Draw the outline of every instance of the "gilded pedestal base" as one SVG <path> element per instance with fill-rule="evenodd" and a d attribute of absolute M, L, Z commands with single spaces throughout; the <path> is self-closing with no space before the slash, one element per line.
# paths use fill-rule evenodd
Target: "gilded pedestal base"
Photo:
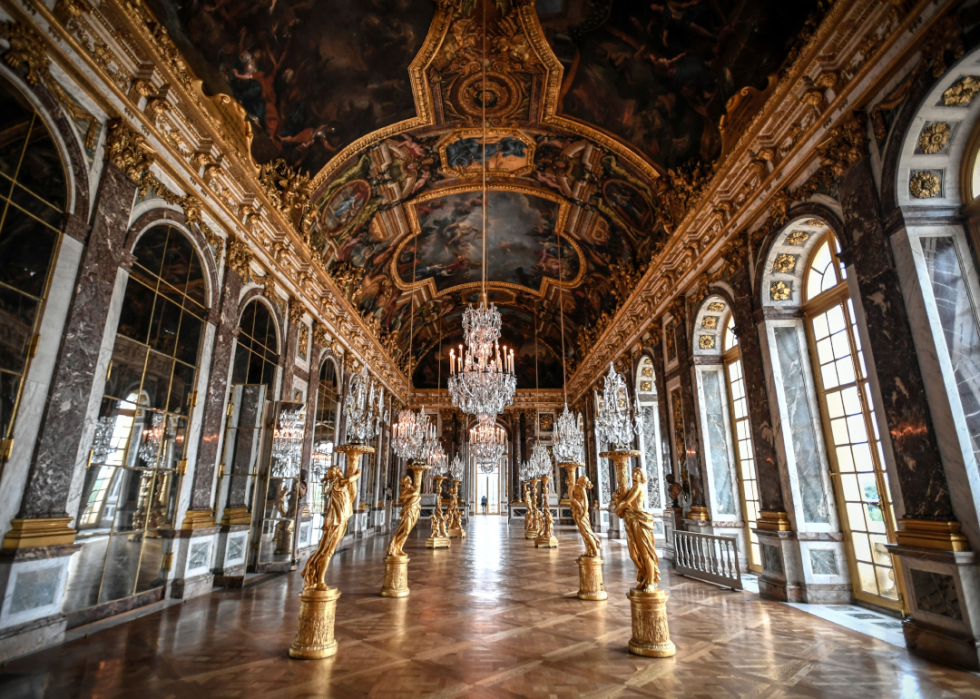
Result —
<path fill-rule="evenodd" d="M 426 540 L 426 548 L 450 548 L 450 539 L 447 537 L 437 536 L 439 537 L 431 536 Z"/>
<path fill-rule="evenodd" d="M 674 644 L 670 639 L 666 611 L 667 594 L 663 590 L 657 589 L 651 592 L 647 592 L 631 589 L 628 594 L 631 605 L 632 617 L 632 636 L 628 645 L 630 652 L 637 655 L 652 657 L 669 657 L 675 655 L 676 651 Z"/>
<path fill-rule="evenodd" d="M 607 593 L 604 586 L 602 567 L 602 558 L 598 556 L 593 557 L 585 556 L 580 556 L 577 560 L 580 572 L 580 588 L 577 594 L 578 599 L 593 601 L 607 600 Z"/>
<path fill-rule="evenodd" d="M 535 530 L 525 530 L 525 539 L 536 540 L 538 536 L 538 532 Z"/>
<path fill-rule="evenodd" d="M 341 594 L 335 587 L 326 590 L 304 589 L 300 596 L 301 603 L 298 628 L 296 638 L 289 650 L 290 657 L 300 659 L 319 659 L 334 655 L 337 651 L 337 642 L 334 637 L 334 628 L 337 600 Z"/>
<path fill-rule="evenodd" d="M 466 538 L 466 530 L 461 528 L 450 528 L 448 531 L 449 538 Z"/>
<path fill-rule="evenodd" d="M 553 536 L 547 536 L 542 532 L 535 540 L 535 544 L 536 548 L 558 548 L 558 540 Z"/>
<path fill-rule="evenodd" d="M 407 566 L 410 559 L 405 555 L 397 555 L 395 556 L 386 556 L 385 561 L 385 576 L 383 586 L 381 590 L 380 595 L 384 597 L 391 597 L 395 598 L 408 596 L 410 592 L 408 585 L 407 570 Z"/>

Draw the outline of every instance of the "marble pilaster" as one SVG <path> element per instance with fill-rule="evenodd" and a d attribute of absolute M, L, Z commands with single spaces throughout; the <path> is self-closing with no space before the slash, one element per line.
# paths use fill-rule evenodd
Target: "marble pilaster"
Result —
<path fill-rule="evenodd" d="M 229 373 L 237 335 L 239 298 L 242 287 L 242 279 L 238 271 L 226 265 L 220 300 L 220 310 L 208 374 L 208 380 L 197 460 L 194 471 L 190 510 L 210 510 L 213 505 L 212 493 L 224 422 L 226 401 L 228 396 Z"/>
<path fill-rule="evenodd" d="M 101 391 L 102 387 L 94 388 L 95 374 L 119 266 L 127 266 L 129 256 L 124 246 L 137 185 L 117 166 L 107 161 L 98 189 L 91 231 L 81 259 L 73 297 L 67 315 L 49 392 L 18 518 L 31 519 L 72 516 L 65 511 L 76 467 L 84 463 L 88 444 L 81 443 L 88 432 L 85 424 L 94 390 Z"/>
<path fill-rule="evenodd" d="M 684 435 L 686 455 L 682 455 L 686 460 L 691 492 L 691 507 L 706 507 L 706 502 L 699 454 L 697 409 L 695 401 L 693 378 L 694 368 L 689 339 L 686 302 L 681 297 L 672 308 L 674 319 L 673 329 L 675 336 L 675 344 L 679 366 L 680 390 L 684 428 Z"/>
<path fill-rule="evenodd" d="M 654 372 L 655 385 L 657 389 L 658 397 L 657 406 L 660 428 L 659 432 L 660 442 L 658 446 L 660 450 L 664 481 L 662 485 L 666 489 L 666 477 L 668 473 L 674 476 L 674 468 L 675 458 L 672 453 L 670 434 L 670 424 L 668 402 L 668 394 L 666 390 L 666 378 L 663 341 L 657 341 L 653 346 L 650 354 Z M 670 498 L 664 490 L 664 501 L 667 507 L 671 506 Z"/>
<path fill-rule="evenodd" d="M 882 226 L 877 191 L 869 158 L 865 157 L 846 172 L 838 182 L 844 220 L 843 257 L 855 270 L 870 344 L 865 350 L 872 355 L 882 400 L 881 410 L 886 422 L 894 456 L 894 470 L 900 486 L 905 517 L 910 519 L 951 521 L 955 519 L 950 496 L 907 313 L 889 241 Z"/>

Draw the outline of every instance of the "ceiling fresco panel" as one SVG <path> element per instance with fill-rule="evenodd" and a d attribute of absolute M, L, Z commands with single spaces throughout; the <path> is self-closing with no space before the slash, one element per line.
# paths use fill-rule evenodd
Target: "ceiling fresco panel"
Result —
<path fill-rule="evenodd" d="M 423 43 L 434 14 L 435 3 L 427 0 L 230 0 L 181 2 L 174 0 L 146 0 L 167 29 L 210 95 L 225 94 L 234 97 L 243 107 L 253 130 L 252 157 L 260 165 L 282 157 L 293 167 L 316 174 L 334 154 L 366 134 L 417 115 L 407 69 Z"/>

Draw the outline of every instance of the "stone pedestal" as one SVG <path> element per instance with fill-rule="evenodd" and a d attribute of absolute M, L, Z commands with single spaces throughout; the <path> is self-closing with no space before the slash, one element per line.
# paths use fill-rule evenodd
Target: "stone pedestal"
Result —
<path fill-rule="evenodd" d="M 762 554 L 762 571 L 759 577 L 759 591 L 762 598 L 780 601 L 819 604 L 848 604 L 854 599 L 846 563 L 846 553 L 841 533 L 799 533 L 791 531 L 774 531 L 760 528 L 754 530 L 758 537 Z M 816 572 L 812 562 L 814 558 L 810 551 L 829 550 L 834 552 L 830 559 L 834 564 L 834 569 L 823 574 Z"/>
<path fill-rule="evenodd" d="M 176 566 L 170 597 L 179 599 L 187 599 L 210 592 L 213 586 L 214 576 L 212 569 L 212 547 L 218 539 L 219 528 L 215 526 L 190 530 L 182 529 L 177 532 L 178 536 L 174 542 Z"/>
<path fill-rule="evenodd" d="M 334 633 L 336 606 L 340 593 L 335 587 L 326 590 L 304 589 L 300 596 L 301 603 L 298 628 L 296 638 L 289 650 L 290 657 L 300 659 L 321 659 L 337 654 L 337 644 Z"/>
<path fill-rule="evenodd" d="M 383 586 L 380 593 L 381 597 L 392 597 L 396 598 L 408 596 L 410 592 L 408 585 L 407 568 L 410 559 L 407 555 L 385 556 L 385 574 Z"/>
<path fill-rule="evenodd" d="M 577 595 L 579 599 L 591 601 L 599 601 L 606 600 L 608 596 L 604 586 L 602 570 L 602 558 L 598 556 L 590 557 L 582 555 L 577 560 L 580 573 L 580 588 Z"/>
<path fill-rule="evenodd" d="M 666 611 L 667 593 L 659 589 L 649 592 L 631 589 L 628 595 L 631 604 L 632 628 L 632 637 L 629 642 L 629 651 L 633 654 L 650 657 L 669 657 L 675 655 L 676 649 L 670 638 Z"/>

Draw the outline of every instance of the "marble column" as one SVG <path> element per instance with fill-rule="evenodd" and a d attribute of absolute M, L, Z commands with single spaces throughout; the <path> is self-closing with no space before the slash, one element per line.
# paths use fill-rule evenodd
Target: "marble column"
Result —
<path fill-rule="evenodd" d="M 687 305 L 684 297 L 679 297 L 671 306 L 671 314 L 674 318 L 673 329 L 679 369 L 680 387 L 684 427 L 685 455 L 680 455 L 685 459 L 691 491 L 691 508 L 698 518 L 704 519 L 707 515 L 698 442 L 698 424 L 693 381 L 694 365 L 691 353 L 687 319 Z"/>
<path fill-rule="evenodd" d="M 839 181 L 839 192 L 844 216 L 843 262 L 854 266 L 871 346 L 863 349 L 872 355 L 882 401 L 879 408 L 887 424 L 895 462 L 893 466 L 900 486 L 905 519 L 951 521 L 955 518 L 908 317 L 889 241 L 882 227 L 877 190 L 869 157 L 865 157 L 847 171 Z"/>
<path fill-rule="evenodd" d="M 781 513 L 785 519 L 785 507 L 778 460 L 773 434 L 775 421 L 770 412 L 770 404 L 766 387 L 765 368 L 757 323 L 762 323 L 761 316 L 757 322 L 749 264 L 746 255 L 746 246 L 741 244 L 727 250 L 728 263 L 733 271 L 728 280 L 734 292 L 732 308 L 742 370 L 757 478 L 761 510 L 766 512 Z"/>
<path fill-rule="evenodd" d="M 218 461 L 225 416 L 225 407 L 228 396 L 229 374 L 238 331 L 238 314 L 239 300 L 247 265 L 246 261 L 243 266 L 226 265 L 220 296 L 220 309 L 208 377 L 197 462 L 194 467 L 191 501 L 183 527 L 187 529 L 214 526 L 213 495 L 215 471 Z M 229 240 L 226 259 L 232 256 L 233 249 L 241 243 Z"/>
<path fill-rule="evenodd" d="M 65 511 L 76 470 L 85 467 L 88 444 L 93 432 L 85 426 L 93 396 L 101 393 L 104 376 L 95 376 L 118 269 L 131 263 L 131 255 L 124 247 L 137 186 L 117 164 L 106 161 L 98 189 L 91 231 L 82 254 L 74 294 L 67 316 L 31 466 L 17 520 L 73 518 L 74 514 Z M 68 520 L 64 520 L 62 531 L 67 529 Z"/>

